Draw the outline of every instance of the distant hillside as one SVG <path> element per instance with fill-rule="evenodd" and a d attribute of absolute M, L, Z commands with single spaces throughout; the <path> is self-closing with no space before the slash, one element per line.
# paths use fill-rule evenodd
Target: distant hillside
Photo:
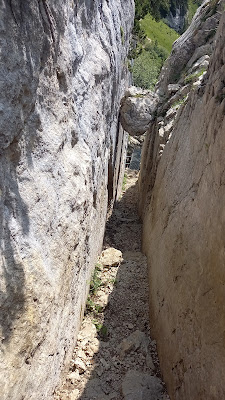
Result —
<path fill-rule="evenodd" d="M 148 12 L 157 20 L 164 18 L 171 12 L 174 15 L 177 9 L 180 8 L 185 15 L 187 11 L 193 16 L 197 8 L 202 2 L 202 0 L 135 0 L 136 18 L 139 19 L 144 17 Z"/>
<path fill-rule="evenodd" d="M 186 28 L 190 23 L 198 7 L 202 2 L 202 0 L 135 0 L 135 18 L 133 35 L 134 39 L 134 46 L 130 53 L 130 59 L 135 61 L 131 62 L 132 66 L 133 80 L 134 85 L 147 89 L 153 89 L 158 79 L 162 67 L 166 59 L 169 55 L 172 49 L 172 44 L 180 35 L 167 25 L 177 27 L 178 33 Z M 177 25 L 173 22 L 180 18 Z"/>

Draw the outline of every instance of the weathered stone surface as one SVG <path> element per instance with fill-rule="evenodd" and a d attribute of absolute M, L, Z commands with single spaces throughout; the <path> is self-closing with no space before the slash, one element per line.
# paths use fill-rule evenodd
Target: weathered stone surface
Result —
<path fill-rule="evenodd" d="M 83 339 L 87 340 L 94 339 L 95 336 L 97 331 L 95 326 L 91 321 L 87 321 L 84 325 L 82 330 L 79 332 L 78 336 L 78 340 L 82 340 Z"/>
<path fill-rule="evenodd" d="M 82 359 L 78 358 L 77 358 L 74 363 L 75 366 L 79 373 L 81 374 L 85 372 L 86 368 L 85 364 Z"/>
<path fill-rule="evenodd" d="M 147 131 L 150 122 L 153 118 L 154 112 L 157 106 L 158 98 L 153 92 L 141 89 L 135 87 L 131 87 L 126 92 L 121 102 L 120 117 L 120 121 L 125 131 L 126 131 L 132 136 L 136 136 L 141 135 Z"/>
<path fill-rule="evenodd" d="M 181 85 L 177 84 L 170 84 L 168 85 L 168 89 L 167 89 L 169 94 L 172 95 L 172 94 L 177 92 L 181 87 Z"/>
<path fill-rule="evenodd" d="M 224 199 L 225 195 L 224 159 L 225 137 L 225 92 L 224 88 L 225 74 L 225 54 L 224 50 L 225 16 L 223 12 L 207 74 L 202 85 L 193 90 L 188 100 L 178 113 L 171 138 L 166 145 L 157 167 L 154 163 L 154 155 L 158 151 L 152 142 L 148 141 L 149 151 L 143 161 L 145 179 L 139 183 L 145 194 L 145 199 L 141 206 L 144 218 L 144 230 L 143 235 L 144 247 L 149 263 L 150 303 L 153 333 L 156 338 L 161 362 L 162 372 L 172 399 L 177 400 L 204 399 L 215 400 L 225 397 L 225 358 L 224 337 L 225 315 L 224 289 L 225 275 L 224 247 L 225 227 Z"/>
<path fill-rule="evenodd" d="M 126 374 L 122 384 L 122 389 L 124 400 L 161 400 L 163 395 L 162 394 L 163 388 L 160 379 L 155 376 L 152 376 L 145 373 L 139 372 L 134 370 L 130 370 Z"/>
<path fill-rule="evenodd" d="M 68 378 L 71 382 L 73 384 L 78 383 L 76 382 L 80 381 L 81 377 L 80 379 L 79 371 L 77 370 L 73 372 L 71 372 L 68 376 Z"/>
<path fill-rule="evenodd" d="M 74 389 L 70 394 L 69 400 L 70 399 L 71 400 L 75 400 L 79 399 L 80 395 L 79 390 L 78 389 Z"/>
<path fill-rule="evenodd" d="M 94 265 L 102 242 L 108 199 L 112 202 L 118 192 L 116 184 L 121 181 L 122 171 L 118 164 L 124 159 L 127 135 L 118 126 L 119 103 L 127 84 L 127 74 L 125 63 L 134 11 L 133 0 L 91 1 L 13 1 L 1 0 L 0 13 L 1 63 L 0 117 L 0 213 L 1 269 L 0 308 L 1 346 L 0 359 L 0 391 L 2 400 L 28 400 L 50 399 L 55 386 L 59 383 L 61 370 L 69 362 L 83 312 L 91 269 Z M 121 27 L 124 33 L 121 38 Z"/>
<path fill-rule="evenodd" d="M 104 250 L 101 255 L 101 261 L 103 265 L 108 266 L 118 266 L 122 261 L 123 260 L 122 253 L 121 251 L 114 248 L 109 248 L 105 250 Z"/>
<path fill-rule="evenodd" d="M 135 351 L 140 348 L 146 355 L 148 349 L 149 341 L 148 337 L 144 334 L 146 333 L 137 330 L 134 332 L 126 338 L 121 342 L 118 349 L 120 354 L 122 358 L 131 351 Z"/>

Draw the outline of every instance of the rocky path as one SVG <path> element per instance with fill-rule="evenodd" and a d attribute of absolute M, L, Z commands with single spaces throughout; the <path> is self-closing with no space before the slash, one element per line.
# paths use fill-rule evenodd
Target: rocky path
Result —
<path fill-rule="evenodd" d="M 70 371 L 61 388 L 55 395 L 55 400 L 146 400 L 169 400 L 163 382 L 161 381 L 155 341 L 151 340 L 148 319 L 148 291 L 146 259 L 141 252 L 141 224 L 136 212 L 137 182 L 137 175 L 135 171 L 127 170 L 127 177 L 126 190 L 114 210 L 107 223 L 103 252 L 95 270 L 91 285 L 90 295 L 88 299 L 86 312 L 78 338 Z"/>

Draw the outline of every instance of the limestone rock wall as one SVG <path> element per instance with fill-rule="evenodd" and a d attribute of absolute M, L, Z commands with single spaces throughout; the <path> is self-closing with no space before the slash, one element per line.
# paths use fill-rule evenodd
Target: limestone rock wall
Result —
<path fill-rule="evenodd" d="M 214 6 L 222 6 L 219 12 L 221 18 L 207 72 L 201 82 L 193 86 L 186 101 L 181 106 L 171 129 L 170 139 L 165 142 L 162 153 L 159 159 L 160 135 L 156 134 L 160 120 L 154 122 L 146 140 L 140 183 L 141 191 L 145 193 L 141 198 L 141 206 L 144 223 L 143 234 L 143 248 L 148 257 L 150 290 L 150 309 L 152 320 L 152 331 L 157 340 L 162 372 L 172 400 L 215 400 L 225 397 L 225 349 L 224 345 L 225 335 L 225 259 L 224 255 L 225 241 L 224 185 L 225 107 L 225 49 L 224 45 L 225 23 L 224 2 L 213 2 Z"/>
<path fill-rule="evenodd" d="M 0 386 L 1 400 L 49 400 L 59 380 L 62 369 L 68 364 L 83 312 L 90 274 L 101 246 L 108 202 L 113 202 L 119 191 L 118 184 L 121 180 L 126 142 L 126 136 L 118 123 L 119 102 L 127 85 L 126 57 L 134 13 L 134 0 L 78 0 L 74 1 L 44 0 L 0 0 L 1 75 L 0 106 L 0 229 L 1 251 L 0 321 L 1 337 L 0 362 Z"/>

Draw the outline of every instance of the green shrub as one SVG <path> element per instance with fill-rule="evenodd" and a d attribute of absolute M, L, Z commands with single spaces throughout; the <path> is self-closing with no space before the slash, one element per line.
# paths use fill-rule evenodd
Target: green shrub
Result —
<path fill-rule="evenodd" d="M 149 51 L 144 50 L 140 56 L 139 57 L 135 59 L 133 69 L 133 81 L 135 86 L 141 87 L 147 89 L 153 89 L 153 88 L 156 83 L 161 69 L 162 63 L 159 57 L 155 58 Z"/>

